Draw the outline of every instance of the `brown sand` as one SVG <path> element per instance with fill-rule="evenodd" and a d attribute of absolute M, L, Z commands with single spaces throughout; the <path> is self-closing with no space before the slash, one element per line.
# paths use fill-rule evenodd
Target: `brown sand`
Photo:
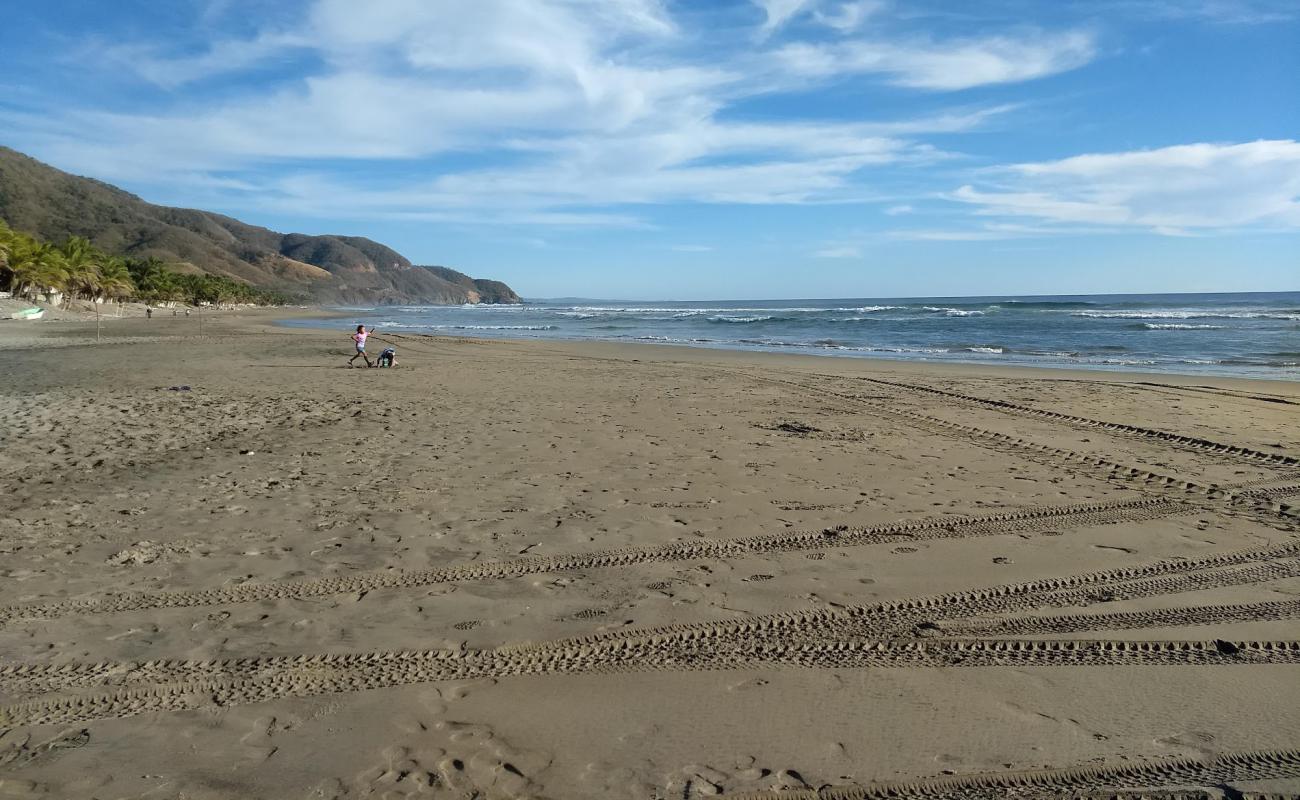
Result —
<path fill-rule="evenodd" d="M 932 796 L 999 795 L 1013 778 L 1065 793 L 1171 785 L 1300 792 L 1300 523 L 1300 384 L 960 367 L 593 344 L 522 343 L 398 337 L 398 370 L 344 370 L 348 332 L 269 328 L 270 313 L 213 317 L 201 339 L 194 319 L 115 320 L 97 347 L 85 323 L 0 324 L 0 797 L 354 798 L 411 797 L 685 798 L 811 787 L 867 787 L 823 796 L 870 796 L 879 781 L 915 781 Z"/>

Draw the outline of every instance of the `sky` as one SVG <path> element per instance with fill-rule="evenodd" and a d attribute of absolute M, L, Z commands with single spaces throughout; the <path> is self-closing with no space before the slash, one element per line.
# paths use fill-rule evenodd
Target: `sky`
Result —
<path fill-rule="evenodd" d="M 390 245 L 414 261 L 504 280 L 525 296 L 684 299 L 933 296 L 1005 294 L 1300 290 L 1300 2 L 1289 0 L 699 0 L 11 0 L 0 33 L 0 142 L 70 172 L 110 181 L 155 203 L 210 209 L 277 230 L 366 236 Z"/>

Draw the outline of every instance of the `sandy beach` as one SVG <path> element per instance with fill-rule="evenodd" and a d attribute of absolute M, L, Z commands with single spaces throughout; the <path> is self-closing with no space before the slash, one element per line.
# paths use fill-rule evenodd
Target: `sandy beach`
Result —
<path fill-rule="evenodd" d="M 1156 787 L 1255 792 L 1300 791 L 1300 383 L 834 359 L 621 344 L 499 341 L 376 334 L 398 349 L 398 369 L 348 369 L 348 320 L 333 331 L 272 326 L 286 311 L 251 311 L 196 318 L 113 319 L 96 345 L 93 322 L 0 323 L 0 798 L 608 798 L 964 796 L 1060 796 Z"/>

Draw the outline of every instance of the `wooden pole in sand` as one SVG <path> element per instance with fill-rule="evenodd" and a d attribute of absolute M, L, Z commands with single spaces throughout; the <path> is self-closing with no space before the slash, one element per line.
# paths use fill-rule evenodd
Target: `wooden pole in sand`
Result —
<path fill-rule="evenodd" d="M 94 301 L 94 303 L 96 318 L 96 340 L 98 344 L 101 340 L 101 333 L 100 314 L 99 303 Z"/>

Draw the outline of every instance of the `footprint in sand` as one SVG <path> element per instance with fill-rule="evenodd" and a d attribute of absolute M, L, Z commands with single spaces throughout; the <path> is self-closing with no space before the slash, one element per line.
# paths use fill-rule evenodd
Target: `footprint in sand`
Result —
<path fill-rule="evenodd" d="M 269 759 L 278 751 L 278 747 L 272 742 L 272 738 L 277 731 L 287 729 L 287 725 L 277 724 L 277 718 L 272 716 L 258 718 L 253 724 L 252 730 L 241 738 L 240 741 L 250 759 L 258 761 L 264 761 Z"/>

